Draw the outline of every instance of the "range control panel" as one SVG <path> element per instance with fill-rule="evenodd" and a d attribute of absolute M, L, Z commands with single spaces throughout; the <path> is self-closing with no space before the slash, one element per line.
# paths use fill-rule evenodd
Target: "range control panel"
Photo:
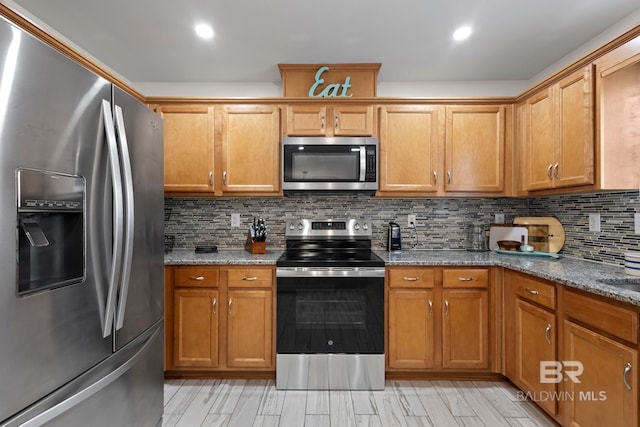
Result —
<path fill-rule="evenodd" d="M 295 220 L 287 221 L 285 232 L 286 238 L 361 238 L 371 238 L 372 234 L 371 225 L 369 221 L 365 219 L 324 219 L 320 220 L 308 219 Z"/>

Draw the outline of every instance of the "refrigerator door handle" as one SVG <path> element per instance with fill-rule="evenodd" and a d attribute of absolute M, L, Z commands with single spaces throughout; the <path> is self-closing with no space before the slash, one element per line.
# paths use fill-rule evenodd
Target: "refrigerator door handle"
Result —
<path fill-rule="evenodd" d="M 113 320 L 115 309 L 117 293 L 117 287 L 119 280 L 121 268 L 123 247 L 122 237 L 124 228 L 124 225 L 122 185 L 118 150 L 111 111 L 111 105 L 109 101 L 103 99 L 102 104 L 102 111 L 104 122 L 107 143 L 113 190 L 113 225 L 114 229 L 113 250 L 109 281 L 109 287 L 104 315 L 103 328 L 103 337 L 105 338 L 112 334 L 113 327 Z"/>
<path fill-rule="evenodd" d="M 115 105 L 114 114 L 119 146 L 121 165 L 124 184 L 125 212 L 124 245 L 124 253 L 120 281 L 121 285 L 120 290 L 116 322 L 116 330 L 123 328 L 128 293 L 130 282 L 130 277 L 133 255 L 134 231 L 134 208 L 133 181 L 130 157 L 122 109 L 119 105 Z"/>

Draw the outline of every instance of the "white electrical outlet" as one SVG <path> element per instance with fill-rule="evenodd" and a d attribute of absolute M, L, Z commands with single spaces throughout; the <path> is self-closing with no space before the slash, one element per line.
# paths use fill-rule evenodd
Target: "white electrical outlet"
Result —
<path fill-rule="evenodd" d="M 240 227 L 240 214 L 238 213 L 232 213 L 231 216 L 231 227 Z"/>
<path fill-rule="evenodd" d="M 600 217 L 600 213 L 589 213 L 589 231 L 592 232 L 599 232 L 601 231 L 600 226 L 601 219 Z"/>
<path fill-rule="evenodd" d="M 409 214 L 407 218 L 408 218 L 408 226 L 411 227 L 417 226 L 416 219 L 416 215 L 414 214 Z"/>
<path fill-rule="evenodd" d="M 495 213 L 494 218 L 494 223 L 499 224 L 504 224 L 505 220 L 505 217 L 503 213 Z"/>
<path fill-rule="evenodd" d="M 640 213 L 636 213 L 634 214 L 635 234 L 640 234 Z"/>

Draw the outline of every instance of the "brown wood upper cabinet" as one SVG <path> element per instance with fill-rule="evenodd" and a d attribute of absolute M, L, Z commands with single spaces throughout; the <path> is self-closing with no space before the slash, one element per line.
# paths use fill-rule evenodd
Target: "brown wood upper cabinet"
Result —
<path fill-rule="evenodd" d="M 518 122 L 523 128 L 518 133 L 525 141 L 520 141 L 522 152 L 520 165 L 522 173 L 521 177 L 523 190 L 529 191 L 594 184 L 594 91 L 592 66 L 588 66 L 571 74 L 549 87 L 528 98 L 518 108 L 519 117 Z"/>
<path fill-rule="evenodd" d="M 242 104 L 224 105 L 190 104 L 160 104 L 157 108 L 164 118 L 165 146 L 165 193 L 204 193 L 219 195 L 231 194 L 236 195 L 280 195 L 280 107 L 271 105 Z"/>
<path fill-rule="evenodd" d="M 419 105 L 390 105 L 380 107 L 380 158 L 379 189 L 381 195 L 405 195 L 409 196 L 478 193 L 493 195 L 502 194 L 505 189 L 505 149 L 506 107 L 502 105 L 455 106 Z"/>
<path fill-rule="evenodd" d="M 505 106 L 446 106 L 446 131 L 445 158 L 446 176 L 444 180 L 446 192 L 479 192 L 492 193 L 504 191 L 505 149 Z"/>
<path fill-rule="evenodd" d="M 287 109 L 285 134 L 289 136 L 372 136 L 374 129 L 374 111 L 372 105 L 332 105 L 305 104 L 301 105 L 289 105 Z"/>
<path fill-rule="evenodd" d="M 280 188 L 280 152 L 279 148 L 280 134 L 280 108 L 276 106 L 248 105 L 229 105 L 220 107 L 219 111 L 221 160 L 220 175 L 223 193 L 277 193 Z"/>
<path fill-rule="evenodd" d="M 596 60 L 596 92 L 599 115 L 598 126 L 599 130 L 598 171 L 597 180 L 600 189 L 637 189 L 640 182 L 640 168 L 637 160 L 640 156 L 640 145 L 637 138 L 640 133 L 640 123 L 638 116 L 640 93 L 640 35 Z"/>
<path fill-rule="evenodd" d="M 192 105 L 186 104 L 178 105 L 169 104 L 158 107 L 157 112 L 164 118 L 164 186 L 165 192 L 214 192 L 213 176 L 214 172 L 214 110 L 212 106 L 197 104 Z"/>
<path fill-rule="evenodd" d="M 390 192 L 414 193 L 418 195 L 426 195 L 436 193 L 438 189 L 438 166 L 439 156 L 438 151 L 441 147 L 444 136 L 444 108 L 440 106 L 390 105 L 380 107 L 379 119 L 380 123 L 379 138 L 379 189 L 381 193 Z"/>

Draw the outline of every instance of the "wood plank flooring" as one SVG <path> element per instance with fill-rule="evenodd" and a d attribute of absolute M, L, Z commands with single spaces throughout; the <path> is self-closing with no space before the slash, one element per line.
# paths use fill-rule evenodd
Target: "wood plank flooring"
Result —
<path fill-rule="evenodd" d="M 532 403 L 519 400 L 516 388 L 505 382 L 475 381 L 387 381 L 385 391 L 314 391 L 276 390 L 274 380 L 169 380 L 165 381 L 163 427 L 216 427 L 221 426 L 254 427 L 343 427 L 358 426 L 381 427 L 427 427 L 454 427 L 497 426 L 514 427 L 555 426 Z"/>

